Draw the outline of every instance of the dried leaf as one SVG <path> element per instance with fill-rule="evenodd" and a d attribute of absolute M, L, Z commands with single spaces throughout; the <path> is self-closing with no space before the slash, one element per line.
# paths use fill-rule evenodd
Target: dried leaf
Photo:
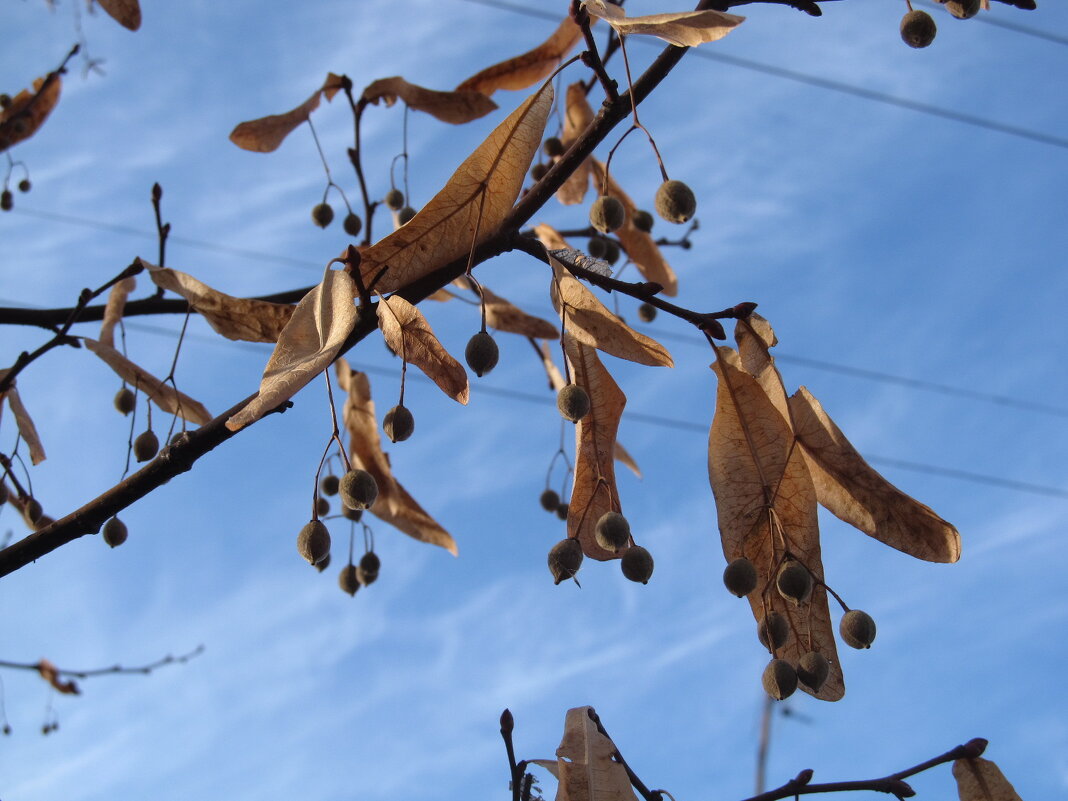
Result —
<path fill-rule="evenodd" d="M 55 665 L 46 659 L 41 659 L 37 665 L 37 669 L 42 678 L 46 681 L 57 691 L 63 694 L 79 694 L 80 690 L 73 680 L 66 681 L 62 681 L 58 670 Z"/>
<path fill-rule="evenodd" d="M 265 368 L 258 395 L 241 410 L 227 420 L 226 427 L 233 432 L 252 423 L 291 397 L 329 366 L 355 324 L 357 313 L 353 302 L 356 292 L 354 281 L 346 272 L 327 269 L 322 281 L 299 302 L 289 322 L 281 332 L 276 346 Z"/>
<path fill-rule="evenodd" d="M 586 556 L 602 561 L 619 558 L 621 553 L 604 550 L 596 542 L 594 531 L 597 521 L 608 511 L 622 512 L 614 472 L 615 443 L 619 423 L 626 401 L 625 396 L 598 358 L 595 349 L 566 336 L 565 347 L 574 383 L 584 388 L 591 400 L 591 410 L 576 423 L 576 454 L 574 480 L 567 521 L 569 537 L 578 539 Z"/>
<path fill-rule="evenodd" d="M 24 89 L 16 95 L 7 109 L 0 111 L 0 152 L 34 135 L 57 104 L 61 91 L 61 78 L 59 72 L 53 72 L 41 78 L 34 79 L 33 92 Z"/>
<path fill-rule="evenodd" d="M 15 417 L 17 428 L 22 439 L 26 442 L 31 458 L 31 462 L 35 465 L 45 460 L 46 456 L 39 436 L 33 421 L 21 400 L 21 399 L 13 382 L 3 396 L 7 398 L 7 403 Z M 0 372 L 0 377 L 6 374 L 7 369 Z"/>
<path fill-rule="evenodd" d="M 655 36 L 671 44 L 682 47 L 689 47 L 721 39 L 743 21 L 744 17 L 711 10 L 656 14 L 628 18 L 622 8 L 607 3 L 603 0 L 583 0 L 583 4 L 591 16 L 605 19 L 621 36 L 641 34 Z"/>
<path fill-rule="evenodd" d="M 462 82 L 455 91 L 475 91 L 488 96 L 498 89 L 513 90 L 525 89 L 544 79 L 553 72 L 565 56 L 582 38 L 581 28 L 567 16 L 548 39 L 533 50 L 489 67 Z"/>
<path fill-rule="evenodd" d="M 735 328 L 735 337 L 743 369 L 755 378 L 764 390 L 768 398 L 786 420 L 791 420 L 791 415 L 787 406 L 787 392 L 770 350 L 778 341 L 770 323 L 754 311 L 747 320 L 739 320 Z"/>
<path fill-rule="evenodd" d="M 301 105 L 283 114 L 269 116 L 238 124 L 231 133 L 229 138 L 235 144 L 245 150 L 264 153 L 273 151 L 278 148 L 284 139 L 301 124 L 309 119 L 311 113 L 318 107 L 321 98 L 324 94 L 329 102 L 340 87 L 342 79 L 330 72 L 322 87 L 315 92 Z"/>
<path fill-rule="evenodd" d="M 818 501 L 836 516 L 884 543 L 917 558 L 935 562 L 956 562 L 961 554 L 960 535 L 956 529 L 932 510 L 895 487 L 866 462 L 806 388 L 802 387 L 788 400 L 797 438 L 802 445 L 815 485 Z"/>
<path fill-rule="evenodd" d="M 125 357 L 115 349 L 95 340 L 84 338 L 83 344 L 106 363 L 127 383 L 146 394 L 159 408 L 168 413 L 177 415 L 190 422 L 201 425 L 211 421 L 213 417 L 204 406 L 183 393 L 177 391 Z"/>
<path fill-rule="evenodd" d="M 957 783 L 960 801 L 1022 801 L 1012 785 L 1004 776 L 996 764 L 992 761 L 978 757 L 971 759 L 959 759 L 953 762 L 952 773 Z"/>
<path fill-rule="evenodd" d="M 570 247 L 565 239 L 561 236 L 557 230 L 545 223 L 539 223 L 534 227 L 534 231 L 538 239 L 547 250 L 551 251 L 555 250 L 566 249 Z"/>
<path fill-rule="evenodd" d="M 743 556 L 753 562 L 758 572 L 757 588 L 748 595 L 755 619 L 760 622 L 770 610 L 779 612 L 790 622 L 790 640 L 774 654 L 796 667 L 803 653 L 815 649 L 828 659 L 832 670 L 828 679 L 815 697 L 832 701 L 843 697 L 844 687 L 825 590 L 817 518 L 816 491 L 799 448 L 795 448 L 789 422 L 779 413 L 755 378 L 743 370 L 737 351 L 722 346 L 713 368 L 719 377 L 715 416 L 710 431 L 708 457 L 710 483 L 714 493 L 724 554 L 728 562 Z M 810 599 L 802 606 L 793 606 L 774 591 L 761 593 L 773 587 L 773 578 L 783 556 L 784 546 L 809 569 L 816 581 Z"/>
<path fill-rule="evenodd" d="M 378 307 L 379 323 L 388 346 L 409 363 L 419 368 L 450 397 L 462 404 L 466 404 L 469 399 L 469 386 L 466 371 L 460 363 L 450 355 L 434 334 L 428 322 L 418 309 L 401 296 L 381 297 Z"/>
<path fill-rule="evenodd" d="M 626 220 L 623 226 L 615 232 L 621 243 L 629 259 L 634 262 L 645 279 L 662 285 L 664 295 L 673 296 L 677 295 L 677 278 L 674 272 L 664 259 L 654 241 L 649 233 L 641 231 L 633 225 L 633 217 L 637 208 L 632 201 L 609 174 L 606 180 L 604 166 L 599 160 L 591 159 L 593 177 L 598 186 L 604 183 L 606 193 L 620 200 L 626 212 Z"/>
<path fill-rule="evenodd" d="M 561 139 L 565 147 L 569 148 L 593 122 L 595 115 L 588 101 L 584 83 L 580 81 L 568 86 L 566 94 L 566 107 L 563 130 Z M 590 160 L 588 156 L 565 181 L 556 194 L 557 201 L 565 205 L 574 205 L 582 202 L 588 189 L 591 171 Z"/>
<path fill-rule="evenodd" d="M 188 274 L 172 269 L 159 267 L 142 261 L 156 285 L 176 293 L 187 300 L 196 312 L 202 315 L 216 332 L 229 339 L 257 342 L 277 342 L 282 331 L 293 315 L 294 306 L 231 296 L 214 289 Z"/>
<path fill-rule="evenodd" d="M 445 92 L 432 90 L 407 82 L 404 78 L 397 76 L 377 80 L 371 83 L 363 92 L 363 100 L 377 104 L 381 99 L 388 106 L 392 106 L 399 96 L 411 109 L 425 112 L 446 123 L 461 124 L 477 119 L 496 109 L 497 105 L 486 95 L 476 91 L 459 91 Z"/>
<path fill-rule="evenodd" d="M 378 496 L 370 512 L 414 539 L 443 547 L 455 556 L 458 551 L 455 541 L 411 496 L 393 476 L 388 459 L 382 450 L 369 383 L 366 374 L 354 371 L 343 359 L 335 364 L 339 387 L 348 394 L 343 412 L 343 421 L 349 436 L 350 459 L 354 465 L 366 470 L 374 476 L 379 490 Z"/>
<path fill-rule="evenodd" d="M 556 753 L 558 758 L 556 774 L 560 783 L 556 801 L 636 801 L 626 769 L 612 757 L 616 747 L 610 739 L 599 731 L 595 722 L 590 716 L 593 712 L 591 707 L 572 708 L 566 713 L 564 734 Z"/>
<path fill-rule="evenodd" d="M 539 146 L 553 98 L 552 86 L 545 84 L 494 130 L 490 135 L 458 168 L 443 188 L 405 225 L 362 252 L 361 273 L 366 287 L 384 267 L 389 267 L 374 288 L 381 293 L 392 292 L 460 257 L 494 234 L 511 209 L 522 187 L 525 174 Z"/>
<path fill-rule="evenodd" d="M 598 300 L 594 294 L 568 272 L 558 260 L 550 255 L 550 262 L 554 271 L 554 279 L 551 286 L 551 295 L 554 307 L 564 320 L 568 333 L 577 340 L 617 357 L 650 366 L 673 366 L 673 361 L 667 349 L 654 340 L 632 329 Z"/>
<path fill-rule="evenodd" d="M 142 19 L 141 11 L 138 0 L 96 0 L 106 13 L 126 28 L 132 31 L 137 31 L 141 25 Z"/>
<path fill-rule="evenodd" d="M 100 342 L 110 347 L 114 347 L 114 328 L 122 318 L 128 295 L 136 288 L 136 279 L 133 275 L 114 284 L 109 292 L 105 307 L 99 338 Z"/>

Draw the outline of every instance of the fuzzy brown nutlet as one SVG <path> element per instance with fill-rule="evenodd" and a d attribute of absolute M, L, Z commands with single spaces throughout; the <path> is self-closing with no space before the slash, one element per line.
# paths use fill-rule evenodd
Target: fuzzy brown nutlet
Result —
<path fill-rule="evenodd" d="M 840 621 L 839 632 L 844 642 L 852 648 L 861 649 L 866 649 L 870 647 L 876 636 L 876 624 L 871 616 L 860 610 L 853 609 L 846 612 Z"/>
<path fill-rule="evenodd" d="M 133 446 L 133 451 L 135 458 L 138 463 L 151 460 L 159 452 L 159 441 L 157 436 L 152 430 L 147 430 L 139 435 L 134 441 Z"/>
<path fill-rule="evenodd" d="M 813 650 L 802 655 L 797 668 L 797 676 L 800 681 L 815 692 L 820 690 L 828 677 L 830 670 L 830 665 L 827 659 L 820 653 Z"/>
<path fill-rule="evenodd" d="M 465 358 L 469 367 L 480 377 L 491 371 L 497 364 L 499 357 L 499 350 L 497 344 L 486 331 L 480 331 L 471 337 L 465 349 Z"/>
<path fill-rule="evenodd" d="M 359 469 L 354 469 L 347 472 L 339 481 L 339 493 L 344 505 L 350 509 L 359 510 L 370 508 L 378 497 L 378 486 L 373 476 L 365 470 Z"/>
<path fill-rule="evenodd" d="M 560 497 L 558 493 L 551 489 L 545 489 L 539 497 L 539 502 L 543 509 L 549 512 L 554 512 L 560 506 Z"/>
<path fill-rule="evenodd" d="M 798 679 L 797 673 L 789 663 L 781 659 L 772 659 L 763 671 L 762 683 L 767 694 L 776 700 L 783 700 L 793 694 L 797 687 Z"/>
<path fill-rule="evenodd" d="M 937 31 L 937 27 L 933 18 L 923 10 L 913 10 L 906 13 L 903 17 L 900 24 L 900 34 L 903 41 L 910 47 L 919 49 L 928 47 L 934 41 Z"/>
<path fill-rule="evenodd" d="M 360 581 L 358 580 L 356 567 L 351 564 L 347 564 L 340 572 L 338 578 L 338 583 L 341 590 L 353 597 L 360 588 Z"/>
<path fill-rule="evenodd" d="M 550 551 L 548 557 L 548 565 L 557 585 L 563 581 L 573 577 L 580 569 L 583 558 L 583 554 L 581 546 L 577 540 L 569 538 L 556 543 Z"/>
<path fill-rule="evenodd" d="M 760 641 L 768 650 L 773 652 L 784 646 L 789 639 L 790 629 L 789 623 L 783 615 L 776 611 L 770 611 L 758 626 L 758 637 Z"/>
<path fill-rule="evenodd" d="M 723 581 L 728 590 L 737 597 L 743 597 L 753 591 L 756 587 L 758 579 L 756 568 L 750 560 L 744 557 L 739 557 L 728 564 L 723 573 Z"/>
<path fill-rule="evenodd" d="M 776 587 L 780 595 L 785 599 L 795 604 L 803 603 L 810 597 L 813 587 L 813 580 L 811 574 L 805 566 L 796 560 L 788 559 L 780 566 L 776 578 Z"/>
<path fill-rule="evenodd" d="M 352 237 L 357 237 L 362 229 L 362 221 L 360 217 L 353 212 L 348 213 L 343 222 L 343 228 L 346 234 Z"/>
<path fill-rule="evenodd" d="M 332 221 L 334 217 L 334 212 L 331 206 L 326 203 L 320 203 L 313 207 L 311 214 L 314 224 L 321 228 L 326 228 Z"/>
<path fill-rule="evenodd" d="M 654 564 L 651 554 L 644 547 L 635 545 L 625 550 L 621 559 L 621 569 L 625 578 L 638 583 L 647 584 L 653 572 Z"/>
<path fill-rule="evenodd" d="M 603 233 L 614 231 L 622 227 L 626 220 L 626 211 L 621 201 L 617 198 L 610 196 L 600 196 L 591 205 L 589 216 L 590 221 L 594 228 Z"/>
<path fill-rule="evenodd" d="M 316 565 L 329 555 L 331 541 L 329 533 L 325 525 L 320 520 L 311 520 L 300 531 L 298 537 L 298 550 L 302 557 L 312 565 Z"/>
<path fill-rule="evenodd" d="M 387 207 L 394 211 L 398 211 L 404 207 L 405 203 L 405 198 L 404 194 L 401 190 L 394 188 L 389 191 L 385 196 L 384 201 Z"/>
<path fill-rule="evenodd" d="M 572 422 L 576 422 L 584 417 L 590 412 L 591 402 L 588 393 L 581 387 L 575 384 L 568 384 L 559 391 L 557 399 L 558 410 L 563 418 Z"/>
<path fill-rule="evenodd" d="M 693 192 L 684 182 L 676 180 L 667 180 L 658 189 L 655 196 L 655 208 L 659 216 L 669 222 L 680 224 L 685 222 L 692 218 L 696 209 L 696 200 Z"/>
<path fill-rule="evenodd" d="M 112 517 L 104 524 L 102 533 L 105 543 L 112 548 L 117 547 L 122 544 L 127 540 L 128 532 L 126 525 L 117 517 Z"/>
<path fill-rule="evenodd" d="M 391 408 L 386 414 L 383 421 L 383 429 L 392 442 L 406 441 L 414 431 L 414 418 L 410 410 L 401 404 Z"/>
<path fill-rule="evenodd" d="M 126 387 L 122 387 L 116 394 L 113 402 L 116 409 L 125 416 L 133 412 L 136 406 L 136 397 L 133 391 Z"/>
<path fill-rule="evenodd" d="M 626 548 L 631 539 L 629 523 L 623 515 L 614 511 L 609 511 L 602 515 L 595 525 L 595 540 L 600 547 L 607 551 L 615 552 Z"/>

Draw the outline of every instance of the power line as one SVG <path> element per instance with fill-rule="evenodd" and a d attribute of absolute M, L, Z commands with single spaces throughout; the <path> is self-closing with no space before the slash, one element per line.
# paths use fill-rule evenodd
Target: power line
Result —
<path fill-rule="evenodd" d="M 1053 135 L 1034 130 L 986 119 L 978 116 L 896 96 L 859 86 L 769 64 L 726 54 L 716 50 L 694 49 L 692 55 L 775 77 L 912 111 L 1061 148 L 1068 149 L 1068 138 Z M 482 5 L 541 19 L 559 20 L 559 15 L 526 7 L 502 0 L 463 0 L 467 2 Z M 645 45 L 663 47 L 661 43 L 650 38 L 638 36 L 633 40 Z"/>

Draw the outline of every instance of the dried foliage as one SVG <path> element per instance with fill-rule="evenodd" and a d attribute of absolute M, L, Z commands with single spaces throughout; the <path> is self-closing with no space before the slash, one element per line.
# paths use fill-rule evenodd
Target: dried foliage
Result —
<path fill-rule="evenodd" d="M 624 9 L 601 0 L 583 0 L 583 6 L 591 16 L 603 18 L 621 35 L 651 35 L 676 46 L 689 47 L 721 39 L 746 18 L 711 10 L 655 14 L 628 18 Z"/>
<path fill-rule="evenodd" d="M 532 760 L 550 771 L 560 782 L 556 801 L 625 801 L 636 800 L 626 768 L 612 757 L 616 749 L 611 739 L 601 732 L 592 716 L 592 707 L 579 707 L 567 710 L 563 737 L 556 752 L 557 760 Z"/>
<path fill-rule="evenodd" d="M 323 85 L 298 107 L 279 115 L 272 115 L 238 124 L 231 133 L 229 138 L 237 147 L 254 152 L 266 153 L 276 150 L 290 133 L 310 118 L 311 113 L 318 108 L 321 97 L 325 96 L 329 102 L 341 87 L 341 78 L 330 72 Z"/>
<path fill-rule="evenodd" d="M 395 76 L 374 81 L 364 89 L 362 96 L 364 100 L 376 104 L 381 100 L 388 106 L 392 106 L 399 98 L 414 110 L 425 112 L 444 122 L 454 124 L 463 124 L 484 116 L 497 108 L 496 104 L 483 93 L 476 91 L 457 91 L 447 92 L 432 90 L 407 82 L 403 77 Z"/>
<path fill-rule="evenodd" d="M 469 91 L 490 95 L 498 89 L 511 90 L 520 90 L 528 88 L 549 76 L 572 49 L 582 38 L 581 29 L 567 16 L 546 41 L 532 50 L 484 69 L 464 81 L 456 88 L 456 92 Z"/>
<path fill-rule="evenodd" d="M 94 0 L 110 16 L 128 30 L 136 31 L 141 27 L 142 15 L 138 0 Z"/>
<path fill-rule="evenodd" d="M 561 139 L 565 148 L 570 148 L 589 127 L 596 117 L 587 99 L 585 84 L 580 81 L 569 85 L 566 91 L 565 111 L 563 133 Z M 556 193 L 556 200 L 565 205 L 573 205 L 583 202 L 588 188 L 591 166 L 590 158 L 586 157 L 568 177 Z"/>
<path fill-rule="evenodd" d="M 428 322 L 417 308 L 399 296 L 395 295 L 390 297 L 383 297 L 378 304 L 378 320 L 386 342 L 392 351 L 421 370 L 442 389 L 445 394 L 462 404 L 467 404 L 470 393 L 466 371 L 460 363 L 450 355 L 434 334 Z"/>
<path fill-rule="evenodd" d="M 44 461 L 46 457 L 44 449 L 35 425 L 24 405 L 13 382 L 8 390 L 0 396 L 0 400 L 6 399 L 7 404 L 15 418 L 19 435 L 26 443 L 30 453 L 32 464 L 36 465 Z M 0 371 L 0 376 L 4 376 L 8 371 Z"/>
<path fill-rule="evenodd" d="M 957 784 L 960 801 L 1022 801 L 1012 784 L 1005 778 L 997 764 L 992 761 L 978 757 L 956 760 L 953 764 L 952 772 Z"/>
<path fill-rule="evenodd" d="M 6 109 L 0 110 L 0 152 L 5 151 L 12 146 L 33 136 L 58 103 L 62 84 L 60 73 L 56 71 L 34 81 L 33 90 L 23 90 L 16 95 Z"/>

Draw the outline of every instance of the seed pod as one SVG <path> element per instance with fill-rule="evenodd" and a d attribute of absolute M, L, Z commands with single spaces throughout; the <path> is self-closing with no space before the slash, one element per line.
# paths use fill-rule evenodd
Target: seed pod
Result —
<path fill-rule="evenodd" d="M 405 206 L 405 198 L 403 193 L 400 189 L 392 188 L 385 196 L 384 201 L 388 208 L 394 211 L 398 211 Z"/>
<path fill-rule="evenodd" d="M 385 416 L 383 423 L 383 429 L 392 442 L 406 441 L 414 432 L 414 417 L 408 408 L 402 405 L 397 405 L 390 409 Z"/>
<path fill-rule="evenodd" d="M 351 509 L 344 505 L 344 502 L 342 505 L 342 514 L 345 518 L 358 523 L 362 518 L 363 510 Z"/>
<path fill-rule="evenodd" d="M 324 517 L 330 514 L 330 503 L 324 498 L 320 496 L 317 496 L 316 501 L 316 512 L 319 517 Z"/>
<path fill-rule="evenodd" d="M 753 591 L 756 587 L 758 579 L 756 568 L 750 560 L 743 556 L 729 563 L 723 572 L 723 581 L 728 590 L 737 597 L 743 597 Z"/>
<path fill-rule="evenodd" d="M 562 520 L 567 520 L 569 511 L 569 503 L 563 502 L 559 504 L 556 510 L 557 517 Z"/>
<path fill-rule="evenodd" d="M 357 569 L 357 573 L 360 583 L 368 586 L 378 578 L 381 563 L 379 558 L 372 550 L 364 554 L 361 558 Z"/>
<path fill-rule="evenodd" d="M 325 525 L 320 520 L 312 520 L 302 528 L 298 536 L 298 551 L 310 564 L 315 565 L 327 557 L 330 550 L 330 535 Z"/>
<path fill-rule="evenodd" d="M 876 636 L 876 625 L 871 616 L 860 610 L 853 609 L 846 612 L 840 621 L 839 632 L 844 642 L 851 647 L 858 649 L 866 649 L 870 647 Z"/>
<path fill-rule="evenodd" d="M 8 189 L 4 189 L 0 194 L 0 210 L 5 211 L 10 211 L 13 207 L 13 193 Z"/>
<path fill-rule="evenodd" d="M 560 504 L 560 498 L 558 493 L 551 489 L 547 489 L 540 495 L 539 502 L 543 509 L 549 512 L 554 512 Z"/>
<path fill-rule="evenodd" d="M 40 502 L 35 498 L 31 497 L 27 502 L 24 508 L 25 508 L 24 516 L 31 524 L 35 524 L 43 515 L 43 508 Z"/>
<path fill-rule="evenodd" d="M 638 316 L 641 321 L 648 323 L 654 320 L 658 311 L 656 307 L 649 303 L 642 303 L 638 308 Z"/>
<path fill-rule="evenodd" d="M 945 0 L 945 7 L 950 14 L 959 19 L 969 19 L 977 15 L 980 9 L 981 4 L 980 0 Z"/>
<path fill-rule="evenodd" d="M 609 511 L 600 517 L 595 526 L 595 539 L 598 545 L 605 550 L 613 552 L 626 548 L 631 539 L 629 523 L 623 515 L 617 512 Z"/>
<path fill-rule="evenodd" d="M 339 587 L 350 596 L 354 596 L 360 587 L 360 581 L 358 580 L 356 567 L 351 564 L 347 564 L 339 574 L 338 579 Z"/>
<path fill-rule="evenodd" d="M 465 358 L 469 367 L 480 377 L 489 372 L 496 366 L 499 356 L 499 349 L 492 337 L 485 331 L 478 331 L 469 341 L 465 350 Z"/>
<path fill-rule="evenodd" d="M 591 402 L 588 393 L 581 387 L 574 384 L 568 384 L 559 391 L 557 400 L 558 410 L 567 421 L 576 422 L 590 412 Z"/>
<path fill-rule="evenodd" d="M 334 212 L 331 206 L 326 203 L 320 203 L 313 207 L 311 214 L 313 221 L 318 227 L 323 228 L 327 227 L 332 221 L 334 217 Z"/>
<path fill-rule="evenodd" d="M 322 478 L 320 482 L 320 490 L 324 495 L 333 496 L 338 494 L 339 483 L 339 479 L 336 475 L 330 474 Z"/>
<path fill-rule="evenodd" d="M 796 671 L 798 679 L 804 684 L 815 692 L 820 690 L 829 675 L 830 667 L 828 660 L 819 652 L 811 651 L 806 653 L 801 657 Z"/>
<path fill-rule="evenodd" d="M 130 414 L 136 408 L 136 396 L 128 387 L 122 387 L 116 394 L 113 402 L 116 409 L 125 416 Z"/>
<path fill-rule="evenodd" d="M 592 258 L 599 259 L 603 259 L 607 252 L 607 245 L 606 240 L 600 237 L 592 237 L 588 240 L 587 247 L 587 252 Z"/>
<path fill-rule="evenodd" d="M 625 550 L 621 559 L 621 569 L 625 577 L 632 581 L 647 584 L 653 572 L 654 565 L 652 556 L 644 547 L 635 545 Z"/>
<path fill-rule="evenodd" d="M 413 219 L 416 214 L 416 210 L 410 206 L 405 206 L 397 212 L 398 225 L 404 225 Z"/>
<path fill-rule="evenodd" d="M 919 49 L 929 46 L 933 41 L 936 35 L 937 27 L 934 20 L 927 12 L 920 10 L 913 10 L 906 13 L 901 20 L 900 33 L 902 40 L 910 47 Z"/>
<path fill-rule="evenodd" d="M 362 229 L 362 221 L 360 217 L 354 213 L 349 212 L 343 222 L 343 228 L 346 234 L 352 237 L 357 237 Z"/>
<path fill-rule="evenodd" d="M 775 700 L 782 700 L 792 695 L 796 689 L 798 681 L 797 673 L 789 663 L 781 659 L 772 659 L 763 671 L 762 683 L 766 692 Z"/>
<path fill-rule="evenodd" d="M 621 253 L 619 245 L 613 240 L 606 240 L 606 251 L 604 259 L 609 265 L 615 265 L 619 260 Z"/>
<path fill-rule="evenodd" d="M 790 628 L 788 621 L 783 615 L 772 610 L 758 626 L 758 637 L 761 643 L 772 652 L 777 650 L 785 645 L 789 638 Z"/>
<path fill-rule="evenodd" d="M 581 546 L 577 540 L 569 538 L 556 543 L 550 551 L 548 557 L 548 566 L 554 578 L 554 583 L 558 584 L 565 580 L 573 577 L 579 571 L 583 558 L 583 554 Z"/>
<path fill-rule="evenodd" d="M 374 477 L 366 471 L 361 469 L 354 469 L 347 472 L 339 481 L 339 494 L 344 505 L 351 509 L 361 510 L 371 507 L 374 503 L 378 495 L 378 488 Z"/>
<path fill-rule="evenodd" d="M 548 137 L 543 144 L 543 150 L 546 155 L 552 158 L 556 158 L 560 156 L 565 152 L 565 148 L 561 140 L 557 137 Z"/>
<path fill-rule="evenodd" d="M 316 570 L 321 573 L 325 571 L 329 566 L 331 561 L 331 557 L 330 553 L 327 553 L 326 557 L 315 565 Z"/>
<path fill-rule="evenodd" d="M 20 192 L 25 193 L 30 192 L 32 185 L 29 179 L 22 179 L 18 184 L 18 188 Z"/>
<path fill-rule="evenodd" d="M 112 517 L 103 525 L 103 538 L 106 544 L 112 548 L 122 545 L 127 540 L 128 532 L 126 525 L 117 517 Z"/>
<path fill-rule="evenodd" d="M 810 597 L 813 586 L 813 580 L 811 574 L 805 566 L 796 560 L 788 559 L 780 566 L 776 579 L 776 586 L 779 593 L 783 598 L 797 604 L 803 603 Z"/>
<path fill-rule="evenodd" d="M 532 167 L 530 171 L 531 178 L 535 181 L 540 181 L 548 172 L 550 168 L 550 165 L 542 163 L 535 163 Z"/>
<path fill-rule="evenodd" d="M 134 441 L 133 450 L 137 463 L 151 460 L 157 453 L 159 449 L 159 443 L 158 438 L 152 430 L 147 430 L 139 435 Z"/>
<path fill-rule="evenodd" d="M 600 196 L 593 202 L 589 214 L 590 221 L 594 228 L 603 233 L 614 231 L 622 227 L 626 220 L 626 210 L 619 199 L 611 196 Z"/>
<path fill-rule="evenodd" d="M 635 228 L 646 233 L 650 232 L 654 223 L 654 219 L 651 213 L 645 210 L 637 210 L 632 216 L 631 221 Z"/>
<path fill-rule="evenodd" d="M 671 223 L 681 224 L 689 220 L 696 211 L 696 200 L 693 192 L 684 182 L 676 180 L 667 180 L 658 189 L 655 196 L 655 208 L 659 216 Z"/>

